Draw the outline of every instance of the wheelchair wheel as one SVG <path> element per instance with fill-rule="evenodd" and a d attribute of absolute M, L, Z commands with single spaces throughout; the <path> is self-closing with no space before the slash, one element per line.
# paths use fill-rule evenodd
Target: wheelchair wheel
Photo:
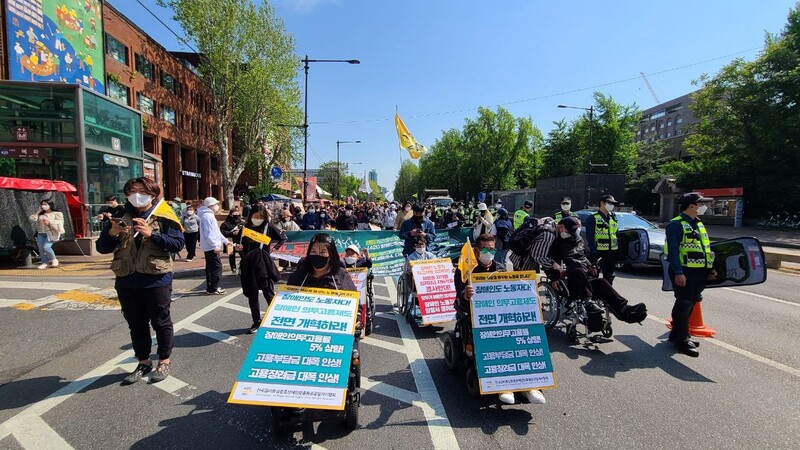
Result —
<path fill-rule="evenodd" d="M 359 405 L 359 401 L 354 398 L 348 399 L 345 408 L 345 425 L 348 430 L 355 430 L 358 426 Z"/>
<path fill-rule="evenodd" d="M 374 322 L 375 312 L 374 305 L 368 304 L 367 315 L 366 313 L 365 335 L 367 336 L 371 335 L 374 330 Z"/>
<path fill-rule="evenodd" d="M 610 322 L 606 322 L 602 330 L 602 336 L 606 338 L 609 338 L 613 336 L 613 330 L 612 326 Z"/>
<path fill-rule="evenodd" d="M 466 375 L 467 391 L 471 396 L 476 397 L 480 396 L 479 380 L 476 369 L 473 367 L 471 367 L 467 370 Z"/>
<path fill-rule="evenodd" d="M 572 343 L 575 344 L 579 342 L 578 335 L 577 326 L 574 324 L 569 324 L 566 328 L 566 332 L 568 340 Z"/>
<path fill-rule="evenodd" d="M 459 366 L 463 357 L 463 351 L 461 339 L 456 337 L 455 336 L 454 332 L 448 332 L 445 336 L 443 345 L 444 357 L 447 368 L 450 371 L 455 371 Z"/>
<path fill-rule="evenodd" d="M 542 320 L 545 326 L 545 329 L 552 329 L 557 324 L 560 317 L 560 297 L 548 282 L 541 282 L 538 286 L 539 301 L 540 301 L 542 313 Z"/>
<path fill-rule="evenodd" d="M 290 431 L 287 426 L 282 424 L 280 420 L 281 415 L 282 411 L 280 407 L 271 407 L 272 422 L 272 431 L 273 435 L 277 438 L 285 438 L 290 435 Z"/>

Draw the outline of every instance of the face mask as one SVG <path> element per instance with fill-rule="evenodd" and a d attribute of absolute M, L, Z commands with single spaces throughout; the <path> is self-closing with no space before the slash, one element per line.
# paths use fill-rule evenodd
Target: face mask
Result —
<path fill-rule="evenodd" d="M 344 259 L 347 264 L 351 265 L 356 263 L 357 259 L 355 256 L 347 256 L 349 257 L 345 257 Z"/>
<path fill-rule="evenodd" d="M 482 251 L 479 254 L 478 258 L 480 262 L 484 265 L 490 265 L 495 255 L 495 251 L 491 250 Z"/>
<path fill-rule="evenodd" d="M 707 211 L 708 207 L 707 205 L 699 205 L 697 209 L 697 214 L 699 215 L 703 215 Z"/>
<path fill-rule="evenodd" d="M 321 269 L 325 267 L 328 263 L 328 258 L 320 255 L 310 255 L 308 258 L 313 268 L 317 269 Z"/>
<path fill-rule="evenodd" d="M 259 226 L 263 224 L 264 220 L 265 219 L 257 219 L 253 218 L 255 219 L 251 219 L 251 223 L 255 226 Z"/>
<path fill-rule="evenodd" d="M 571 207 L 571 203 L 562 203 L 561 206 L 561 210 L 567 212 L 565 211 L 570 211 Z"/>
<path fill-rule="evenodd" d="M 606 208 L 609 213 L 613 211 L 615 206 L 612 204 L 608 204 L 607 203 Z"/>
<path fill-rule="evenodd" d="M 219 211 L 220 207 L 218 204 L 212 206 L 208 208 L 215 213 Z"/>
<path fill-rule="evenodd" d="M 456 213 L 458 212 L 458 209 L 456 208 L 451 208 L 451 212 Z"/>
<path fill-rule="evenodd" d="M 146 206 L 152 202 L 153 197 L 149 195 L 140 193 L 134 193 L 127 196 L 127 200 L 136 208 L 141 208 Z"/>
<path fill-rule="evenodd" d="M 312 214 L 316 212 L 315 211 L 314 209 L 310 209 L 309 208 L 308 213 Z"/>
<path fill-rule="evenodd" d="M 44 211 L 48 211 L 50 208 L 51 207 L 47 204 L 43 204 L 42 206 L 41 204 L 41 209 Z"/>
<path fill-rule="evenodd" d="M 414 249 L 418 255 L 423 255 L 425 253 L 426 249 L 425 247 L 419 247 Z"/>
<path fill-rule="evenodd" d="M 190 216 L 195 214 L 196 213 L 192 210 L 193 211 L 187 211 L 187 215 L 189 215 Z"/>
<path fill-rule="evenodd" d="M 560 236 L 563 239 L 567 239 L 571 237 L 571 234 L 568 232 L 562 232 L 561 231 Z"/>
<path fill-rule="evenodd" d="M 345 216 L 349 217 L 352 216 L 352 211 L 348 210 L 346 211 L 345 212 Z"/>

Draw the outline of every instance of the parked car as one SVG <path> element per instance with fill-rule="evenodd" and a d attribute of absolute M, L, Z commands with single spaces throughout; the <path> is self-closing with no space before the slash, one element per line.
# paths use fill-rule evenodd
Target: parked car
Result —
<path fill-rule="evenodd" d="M 660 228 L 656 225 L 632 213 L 622 212 L 615 212 L 617 218 L 620 231 L 626 230 L 641 229 L 646 230 L 649 242 L 649 250 L 646 265 L 651 266 L 660 266 L 660 255 L 663 251 L 665 244 L 665 230 Z M 582 223 L 582 236 L 585 236 L 585 227 L 590 216 L 594 214 L 594 211 L 588 210 L 581 210 L 576 212 Z"/>

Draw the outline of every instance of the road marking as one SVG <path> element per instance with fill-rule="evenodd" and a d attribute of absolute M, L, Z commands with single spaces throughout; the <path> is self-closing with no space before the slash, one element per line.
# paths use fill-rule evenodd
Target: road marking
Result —
<path fill-rule="evenodd" d="M 160 382 L 154 383 L 149 383 L 168 393 L 177 396 L 175 392 L 185 387 L 189 386 L 188 383 L 178 379 L 171 375 Z M 138 362 L 133 358 L 120 365 L 120 368 L 127 373 L 132 372 L 136 367 Z"/>
<path fill-rule="evenodd" d="M 361 386 L 368 391 L 376 393 L 399 401 L 410 405 L 419 406 L 418 403 L 422 402 L 421 396 L 417 393 L 378 381 L 377 381 L 361 376 Z"/>
<path fill-rule="evenodd" d="M 213 330 L 209 328 L 199 325 L 195 323 L 188 323 L 183 327 L 188 331 L 202 335 L 217 341 L 233 345 L 239 340 L 235 337 L 219 331 Z"/>
<path fill-rule="evenodd" d="M 434 449 L 456 449 L 460 448 L 451 426 L 437 389 L 427 365 L 425 358 L 411 328 L 402 317 L 398 316 L 394 318 L 397 323 L 416 385 L 419 396 L 426 401 L 418 403 L 426 420 Z M 389 282 L 387 282 L 390 300 L 396 303 L 396 292 L 393 279 L 389 278 Z"/>
<path fill-rule="evenodd" d="M 222 307 L 233 310 L 245 313 L 249 315 L 251 312 L 249 308 L 250 307 L 246 307 L 239 305 L 227 303 L 226 303 L 222 305 Z"/>
<path fill-rule="evenodd" d="M 20 419 L 15 423 L 14 430 L 12 434 L 23 448 L 32 450 L 69 449 L 74 449 L 40 417 L 31 415 Z"/>
<path fill-rule="evenodd" d="M 373 346 L 374 346 L 398 353 L 405 353 L 406 350 L 404 346 L 381 340 L 376 339 L 371 337 L 365 337 L 359 342 Z"/>
<path fill-rule="evenodd" d="M 728 287 L 724 288 L 724 289 L 735 292 L 750 295 L 755 297 L 764 299 L 780 303 L 789 305 L 791 306 L 800 307 L 800 303 L 796 303 L 788 301 L 767 296 L 759 294 L 737 289 Z"/>
<path fill-rule="evenodd" d="M 699 337 L 702 341 L 728 350 L 751 359 L 800 378 L 800 370 L 751 352 L 727 343 L 716 338 L 711 338 Z M 671 323 L 670 322 L 660 317 L 648 314 L 647 318 L 654 321 L 667 325 Z"/>
<path fill-rule="evenodd" d="M 48 283 L 40 282 L 0 281 L 0 289 L 13 289 L 17 290 L 21 289 L 42 290 L 67 291 L 70 290 L 84 288 L 88 286 L 85 284 L 69 283 L 47 282 Z"/>
<path fill-rule="evenodd" d="M 129 351 L 125 351 L 98 367 L 92 370 L 40 401 L 35 403 L 6 421 L 0 424 L 0 442 L 9 435 L 16 431 L 15 423 L 23 418 L 28 421 L 29 416 L 40 416 L 57 406 L 71 397 L 116 369 L 130 358 Z M 209 313 L 240 294 L 243 290 L 237 289 L 230 294 L 210 304 L 185 318 L 174 325 L 174 331 L 178 331 Z"/>

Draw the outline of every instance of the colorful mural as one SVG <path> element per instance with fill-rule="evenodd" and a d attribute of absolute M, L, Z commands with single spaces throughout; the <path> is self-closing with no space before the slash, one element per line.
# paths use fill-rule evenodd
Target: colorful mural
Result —
<path fill-rule="evenodd" d="M 80 84 L 105 95 L 102 17 L 102 0 L 6 0 L 6 22 L 9 70 L 10 79 L 24 81 L 57 81 Z"/>

